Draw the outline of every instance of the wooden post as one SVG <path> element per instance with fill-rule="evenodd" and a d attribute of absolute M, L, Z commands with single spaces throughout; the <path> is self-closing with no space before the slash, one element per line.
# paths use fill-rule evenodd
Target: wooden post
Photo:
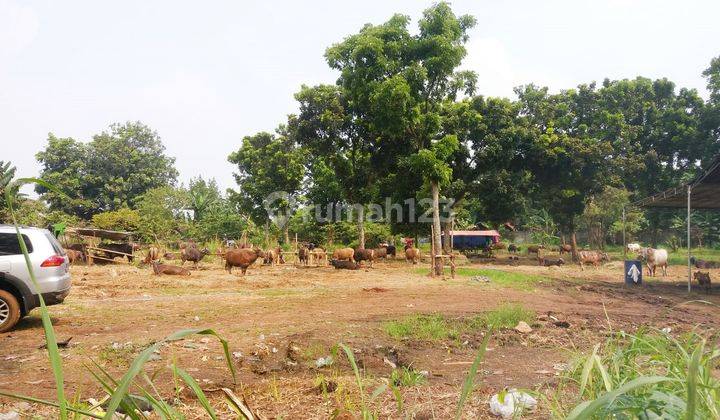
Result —
<path fill-rule="evenodd" d="M 450 260 L 450 264 L 451 276 L 454 280 L 456 272 L 456 268 L 454 260 L 454 254 L 452 250 L 451 249 Z"/>
<path fill-rule="evenodd" d="M 430 277 L 434 277 L 435 275 L 435 253 L 434 240 L 432 240 L 433 237 L 434 239 L 434 228 L 431 224 L 431 238 L 430 244 L 431 242 L 430 257 L 431 255 L 430 262 Z"/>

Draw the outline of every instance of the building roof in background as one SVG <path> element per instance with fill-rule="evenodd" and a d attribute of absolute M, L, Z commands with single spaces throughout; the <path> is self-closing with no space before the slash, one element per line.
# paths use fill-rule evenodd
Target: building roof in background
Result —
<path fill-rule="evenodd" d="M 497 230 L 458 230 L 454 231 L 450 231 L 453 236 L 482 236 L 499 237 L 500 235 Z"/>
<path fill-rule="evenodd" d="M 718 155 L 703 174 L 699 176 L 692 181 L 635 202 L 633 205 L 641 207 L 674 208 L 687 208 L 687 191 L 689 186 L 691 189 L 691 208 L 696 209 L 720 209 L 720 155 Z"/>

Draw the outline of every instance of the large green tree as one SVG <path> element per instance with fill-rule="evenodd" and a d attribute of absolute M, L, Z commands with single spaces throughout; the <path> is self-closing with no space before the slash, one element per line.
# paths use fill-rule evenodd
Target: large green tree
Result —
<path fill-rule="evenodd" d="M 434 235 L 433 239 L 436 249 L 440 250 L 440 184 L 450 180 L 451 170 L 447 161 L 450 157 L 447 147 L 451 145 L 457 146 L 457 138 L 446 136 L 441 129 L 441 110 L 446 101 L 455 99 L 459 92 L 471 93 L 476 79 L 473 73 L 456 71 L 466 54 L 467 31 L 476 23 L 471 16 L 456 16 L 447 3 L 441 2 L 425 10 L 419 22 L 419 32 L 413 35 L 408 28 L 410 21 L 407 16 L 396 15 L 382 25 L 366 25 L 360 32 L 329 48 L 326 53 L 329 65 L 341 73 L 337 83 L 346 99 L 351 121 L 362 137 L 372 140 L 371 162 L 377 171 L 394 172 L 400 169 L 401 163 L 410 164 L 428 182 L 432 199 Z M 442 268 L 438 261 L 435 271 L 440 272 Z"/>
<path fill-rule="evenodd" d="M 243 138 L 241 147 L 230 155 L 228 161 L 238 166 L 234 176 L 239 187 L 232 195 L 242 210 L 246 212 L 260 225 L 273 221 L 282 229 L 285 242 L 289 242 L 288 225 L 289 218 L 297 208 L 305 171 L 303 151 L 288 137 L 285 127 L 280 127 L 277 135 L 265 132 Z"/>
<path fill-rule="evenodd" d="M 94 136 L 92 140 L 86 144 L 70 138 L 59 138 L 50 133 L 46 148 L 35 156 L 42 166 L 41 177 L 65 193 L 68 197 L 60 197 L 56 193 L 41 186 L 36 186 L 36 191 L 48 201 L 53 209 L 60 209 L 87 219 L 98 212 L 132 206 L 135 199 L 150 189 L 174 184 L 178 174 L 174 166 L 174 159 L 165 155 L 165 148 L 156 132 L 140 122 L 130 122 L 123 124 L 112 124 L 108 130 Z"/>
<path fill-rule="evenodd" d="M 289 126 L 293 137 L 314 158 L 307 160 L 308 171 L 314 176 L 310 188 L 311 198 L 320 200 L 314 204 L 338 205 L 338 199 L 349 205 L 359 205 L 355 209 L 358 228 L 358 241 L 361 248 L 365 248 L 365 207 L 375 196 L 375 184 L 377 177 L 370 164 L 373 148 L 372 138 L 366 126 L 358 116 L 353 114 L 346 94 L 342 88 L 330 85 L 321 85 L 312 87 L 303 86 L 295 96 L 300 106 L 299 115 L 291 117 Z M 342 194 L 339 198 L 337 192 Z"/>

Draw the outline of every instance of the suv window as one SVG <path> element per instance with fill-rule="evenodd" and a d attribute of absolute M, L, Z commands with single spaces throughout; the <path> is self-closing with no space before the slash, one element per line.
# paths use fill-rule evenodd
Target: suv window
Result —
<path fill-rule="evenodd" d="M 7 255 L 18 255 L 22 254 L 19 242 L 15 233 L 0 233 L 0 256 Z M 27 236 L 23 234 L 22 236 L 28 251 L 28 253 L 32 253 L 33 251 L 32 243 Z"/>
<path fill-rule="evenodd" d="M 45 232 L 45 237 L 48 239 L 57 255 L 66 255 L 66 253 L 62 246 L 58 241 L 54 235 L 48 231 Z"/>

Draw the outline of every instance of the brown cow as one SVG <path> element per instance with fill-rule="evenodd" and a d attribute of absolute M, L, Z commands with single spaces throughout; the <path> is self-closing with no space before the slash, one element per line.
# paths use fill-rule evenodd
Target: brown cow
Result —
<path fill-rule="evenodd" d="M 199 262 L 204 256 L 209 254 L 211 252 L 206 248 L 199 250 L 194 247 L 187 247 L 181 250 L 180 256 L 183 266 L 186 261 L 190 261 L 194 263 L 194 267 L 197 268 Z"/>
<path fill-rule="evenodd" d="M 307 265 L 309 262 L 310 250 L 304 246 L 302 246 L 302 247 L 298 249 L 298 259 L 301 264 Z"/>
<path fill-rule="evenodd" d="M 269 265 L 268 264 L 272 266 L 276 264 L 276 259 L 277 257 L 275 252 L 276 251 L 271 249 L 263 252 L 263 262 L 265 265 Z"/>
<path fill-rule="evenodd" d="M 387 258 L 388 253 L 387 252 L 387 248 L 385 247 L 374 248 L 373 250 L 375 254 L 375 258 L 378 259 L 383 258 L 383 259 Z"/>
<path fill-rule="evenodd" d="M 163 255 L 163 259 L 170 260 L 175 260 L 180 258 L 179 254 L 175 253 L 164 253 Z"/>
<path fill-rule="evenodd" d="M 281 264 L 285 264 L 285 262 L 283 254 L 283 250 L 282 248 L 278 246 L 275 250 L 276 260 L 277 258 L 277 263 Z"/>
<path fill-rule="evenodd" d="M 347 260 L 353 262 L 355 262 L 354 258 L 354 254 L 355 252 L 353 248 L 341 248 L 335 250 L 332 255 L 332 258 L 336 260 Z"/>
<path fill-rule="evenodd" d="M 607 253 L 595 251 L 579 251 L 578 256 L 581 268 L 584 272 L 584 264 L 589 263 L 598 268 L 601 262 L 605 261 L 609 261 L 609 257 Z"/>
<path fill-rule="evenodd" d="M 568 254 L 572 252 L 572 246 L 568 244 L 563 244 L 558 247 L 558 250 L 561 256 L 562 255 L 565 253 L 569 253 Z"/>
<path fill-rule="evenodd" d="M 411 247 L 407 248 L 407 246 L 405 250 L 405 255 L 406 261 L 411 262 L 416 265 L 420 257 L 420 250 L 417 248 Z"/>
<path fill-rule="evenodd" d="M 161 264 L 156 261 L 152 261 L 152 265 L 155 275 L 159 275 L 163 274 L 170 275 L 191 275 L 191 271 L 186 268 L 172 265 Z"/>
<path fill-rule="evenodd" d="M 695 266 L 696 268 L 701 269 L 711 269 L 720 268 L 720 264 L 714 261 L 710 261 L 697 259 L 694 256 L 690 258 L 690 260 L 691 264 Z"/>
<path fill-rule="evenodd" d="M 356 262 L 360 263 L 362 261 L 369 261 L 369 267 L 371 268 L 373 267 L 373 263 L 375 259 L 375 255 L 374 250 L 370 249 L 356 248 L 354 251 L 353 258 Z"/>
<path fill-rule="evenodd" d="M 696 271 L 693 275 L 694 279 L 697 280 L 700 286 L 704 286 L 706 293 L 710 293 L 711 287 L 711 282 L 710 273 L 708 272 L 704 272 Z"/>
<path fill-rule="evenodd" d="M 74 265 L 76 262 L 80 262 L 84 261 L 84 255 L 82 252 L 72 249 L 65 249 L 65 252 L 68 258 L 70 264 Z"/>
<path fill-rule="evenodd" d="M 144 263 L 148 264 L 154 261 L 158 261 L 160 258 L 160 249 L 156 247 L 153 246 L 148 249 L 146 256 L 144 260 Z"/>
<path fill-rule="evenodd" d="M 533 254 L 539 255 L 540 250 L 545 248 L 545 246 L 541 244 L 542 245 L 529 245 L 527 248 L 527 252 L 528 254 L 535 253 Z"/>
<path fill-rule="evenodd" d="M 228 250 L 225 256 L 226 263 L 225 267 L 230 275 L 233 267 L 240 267 L 242 271 L 242 275 L 244 276 L 248 267 L 254 263 L 262 254 L 261 249 L 250 249 L 245 248 L 241 249 L 234 249 Z"/>
<path fill-rule="evenodd" d="M 558 259 L 548 258 L 538 257 L 538 262 L 540 266 L 550 267 L 551 266 L 558 266 L 558 267 L 564 264 L 565 264 L 565 262 L 563 258 L 556 258 Z"/>
<path fill-rule="evenodd" d="M 360 267 L 359 263 L 353 262 L 352 261 L 340 260 L 332 259 L 331 261 L 330 259 L 330 264 L 337 269 L 343 269 L 356 270 L 360 268 Z"/>
<path fill-rule="evenodd" d="M 320 247 L 315 247 L 311 252 L 314 260 L 317 265 L 318 265 L 321 261 L 323 265 L 327 265 L 327 255 L 324 249 Z"/>

